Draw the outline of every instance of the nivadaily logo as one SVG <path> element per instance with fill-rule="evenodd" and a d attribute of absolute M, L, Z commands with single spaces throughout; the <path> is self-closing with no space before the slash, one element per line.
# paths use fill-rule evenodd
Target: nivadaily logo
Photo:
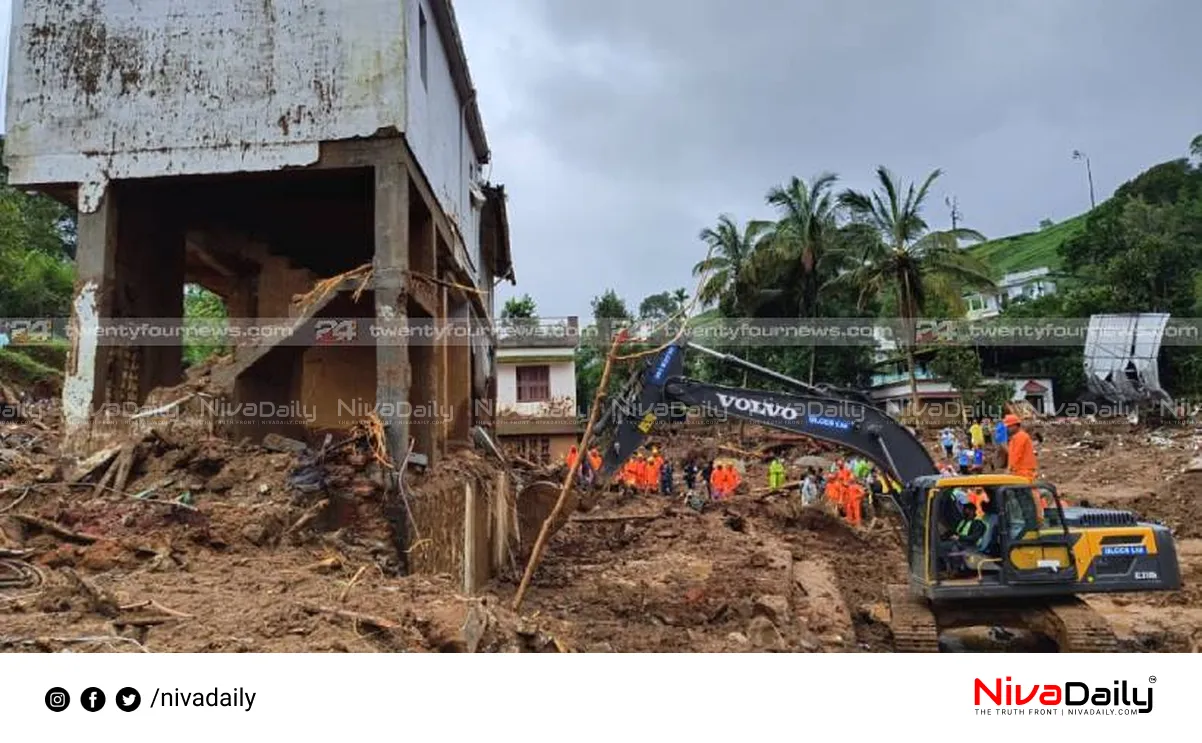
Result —
<path fill-rule="evenodd" d="M 1084 682 L 1072 681 L 1059 684 L 1041 684 L 1025 685 L 1013 683 L 1008 675 L 1004 681 L 999 677 L 987 682 L 977 677 L 974 684 L 974 701 L 978 714 L 991 714 L 994 706 L 1004 715 L 1030 714 L 1045 715 L 1053 714 L 1086 716 L 1144 714 L 1153 711 L 1153 686 L 1138 687 L 1125 681 L 1113 681 L 1113 687 L 1094 687 Z M 1149 678 L 1149 684 L 1155 684 L 1155 676 Z"/>

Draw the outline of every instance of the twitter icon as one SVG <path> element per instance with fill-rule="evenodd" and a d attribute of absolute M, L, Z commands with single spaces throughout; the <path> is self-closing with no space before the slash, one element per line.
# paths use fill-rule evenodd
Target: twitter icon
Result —
<path fill-rule="evenodd" d="M 140 705 L 141 698 L 139 691 L 132 687 L 125 687 L 120 690 L 116 697 L 116 703 L 119 709 L 126 712 L 131 712 L 136 710 Z"/>

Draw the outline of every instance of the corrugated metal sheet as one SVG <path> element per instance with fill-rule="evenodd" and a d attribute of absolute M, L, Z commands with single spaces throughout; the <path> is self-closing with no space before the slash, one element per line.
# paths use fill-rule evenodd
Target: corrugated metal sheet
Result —
<path fill-rule="evenodd" d="M 1146 314 L 1095 315 L 1091 317 L 1084 350 L 1084 361 L 1087 384 L 1091 392 L 1117 402 L 1136 402 L 1168 398 L 1168 394 L 1160 386 L 1158 371 L 1158 353 L 1170 315 L 1145 313 Z"/>
<path fill-rule="evenodd" d="M 85 3 L 59 0 L 15 0 L 9 74 L 6 156 L 13 184 L 81 183 L 81 207 L 91 212 L 109 180 L 179 174 L 204 174 L 269 170 L 316 162 L 319 142 L 369 136 L 389 127 L 405 130 L 405 4 L 399 0 L 98 0 Z"/>

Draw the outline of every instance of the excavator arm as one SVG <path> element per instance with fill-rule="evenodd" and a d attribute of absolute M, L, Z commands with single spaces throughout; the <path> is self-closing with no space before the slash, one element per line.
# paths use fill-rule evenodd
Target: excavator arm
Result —
<path fill-rule="evenodd" d="M 931 456 L 910 431 L 879 409 L 850 393 L 811 386 L 730 356 L 713 352 L 695 345 L 678 344 L 667 347 L 652 359 L 610 406 L 594 431 L 605 445 L 601 476 L 611 478 L 646 439 L 658 421 L 680 418 L 689 410 L 711 419 L 734 418 L 808 436 L 857 452 L 903 483 L 938 473 Z M 723 386 L 689 379 L 683 375 L 686 347 L 697 349 L 800 390 L 799 394 Z"/>

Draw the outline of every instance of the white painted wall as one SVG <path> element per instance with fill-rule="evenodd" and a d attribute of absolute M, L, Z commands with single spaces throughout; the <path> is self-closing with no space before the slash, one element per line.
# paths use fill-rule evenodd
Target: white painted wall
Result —
<path fill-rule="evenodd" d="M 970 320 L 987 319 L 999 315 L 1003 308 L 1001 299 L 1004 295 L 1007 301 L 1013 301 L 1020 298 L 1031 300 L 1056 293 L 1056 282 L 1049 277 L 1051 271 L 1046 266 L 1028 271 L 1008 274 L 999 280 L 997 290 L 987 292 L 965 295 L 964 299 L 967 306 L 966 316 Z"/>
<path fill-rule="evenodd" d="M 1044 386 L 1048 390 L 1042 395 L 1044 412 L 1051 413 L 1055 411 L 1054 385 L 1051 378 L 1020 377 L 1003 379 L 989 378 L 983 380 L 983 384 L 1007 383 L 1013 385 L 1012 401 L 1025 400 L 1028 395 L 1022 390 L 1028 381 L 1034 381 Z M 873 388 L 870 395 L 874 401 L 888 405 L 887 410 L 901 409 L 894 403 L 908 399 L 910 395 L 910 388 L 908 382 L 903 383 L 893 383 Z M 920 396 L 953 393 L 956 389 L 948 382 L 919 380 L 918 387 Z"/>
<path fill-rule="evenodd" d="M 405 6 L 398 0 L 203 0 L 107 0 L 89 3 L 58 0 L 14 0 L 7 97 L 6 160 L 15 184 L 81 183 L 81 208 L 92 212 L 108 179 L 263 170 L 316 162 L 319 142 L 367 136 L 386 126 L 405 129 Z M 437 63 L 431 67 L 436 80 L 445 73 Z"/>
<path fill-rule="evenodd" d="M 407 81 L 407 139 L 442 208 L 459 226 L 471 266 L 478 278 L 480 265 L 479 242 L 479 211 L 472 206 L 469 187 L 474 169 L 480 165 L 466 127 L 465 104 L 456 91 L 446 50 L 440 40 L 428 0 L 405 0 L 408 68 L 410 72 Z M 424 84 L 420 72 L 420 18 L 422 13 L 426 20 L 427 77 Z"/>
<path fill-rule="evenodd" d="M 549 407 L 547 403 L 518 403 L 516 369 L 519 364 L 511 363 L 498 363 L 498 412 L 502 414 L 508 413 L 526 416 L 555 415 L 572 415 L 575 411 L 576 380 L 574 361 L 568 361 L 549 363 L 550 394 L 553 405 Z M 533 362 L 533 365 L 542 365 L 546 362 Z"/>
<path fill-rule="evenodd" d="M 1011 399 L 1015 401 L 1027 399 L 1028 395 L 1023 389 L 1024 385 L 1029 381 L 1034 381 L 1045 387 L 1047 391 L 1041 395 L 1043 407 L 1043 412 L 1050 414 L 1055 412 L 1055 405 L 1053 381 L 1049 378 L 1014 378 L 1016 379 L 1005 380 L 1013 383 L 1014 387 L 1014 392 Z"/>

